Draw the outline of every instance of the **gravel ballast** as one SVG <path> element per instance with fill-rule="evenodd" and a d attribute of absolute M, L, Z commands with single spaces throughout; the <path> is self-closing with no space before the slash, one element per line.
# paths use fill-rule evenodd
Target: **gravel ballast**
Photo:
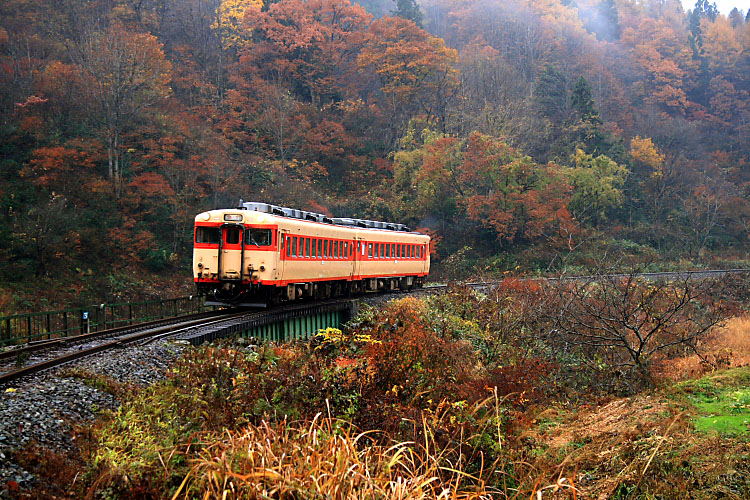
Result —
<path fill-rule="evenodd" d="M 151 384 L 164 378 L 166 369 L 188 348 L 183 344 L 162 340 L 143 346 L 133 346 L 104 352 L 69 364 L 51 373 L 33 376 L 0 389 L 0 498 L 9 498 L 11 488 L 33 488 L 37 481 L 33 474 L 25 470 L 13 460 L 14 452 L 32 443 L 57 452 L 68 453 L 75 450 L 74 426 L 91 422 L 101 410 L 117 408 L 119 402 L 114 396 L 91 387 L 81 378 L 64 376 L 72 371 L 84 371 L 88 373 L 110 377 L 117 382 L 142 386 Z"/>

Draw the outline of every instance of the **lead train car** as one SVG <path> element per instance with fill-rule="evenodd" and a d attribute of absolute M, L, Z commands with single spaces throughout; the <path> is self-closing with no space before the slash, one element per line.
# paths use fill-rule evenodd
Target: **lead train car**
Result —
<path fill-rule="evenodd" d="M 404 289 L 422 286 L 430 265 L 428 236 L 410 231 L 406 226 L 369 220 L 327 217 L 321 214 L 291 209 L 263 203 L 241 203 L 239 208 L 218 210 L 201 213 L 195 219 L 193 263 L 193 275 L 199 294 L 207 296 L 207 305 L 256 306 L 301 298 L 325 298 L 369 291 Z"/>

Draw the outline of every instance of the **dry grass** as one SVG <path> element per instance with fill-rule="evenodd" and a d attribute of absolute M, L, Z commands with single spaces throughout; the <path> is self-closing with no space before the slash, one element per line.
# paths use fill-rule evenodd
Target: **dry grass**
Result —
<path fill-rule="evenodd" d="M 678 413 L 672 404 L 656 396 L 640 395 L 634 397 L 614 400 L 600 407 L 584 408 L 570 413 L 547 410 L 538 416 L 543 419 L 557 421 L 557 425 L 549 427 L 540 426 L 530 430 L 523 436 L 539 450 L 544 450 L 533 463 L 536 470 L 545 471 L 548 478 L 576 471 L 575 478 L 579 498 L 607 499 L 617 495 L 615 490 L 622 485 L 638 485 L 652 480 L 651 471 L 655 464 L 674 452 L 684 441 L 691 427 L 689 417 L 683 413 Z"/>
<path fill-rule="evenodd" d="M 445 453 L 436 453 L 429 439 L 422 443 L 405 442 L 384 446 L 379 444 L 371 433 L 359 433 L 346 423 L 319 416 L 311 422 L 294 424 L 284 422 L 273 424 L 265 422 L 238 432 L 227 431 L 219 441 L 215 435 L 206 435 L 206 447 L 193 463 L 190 472 L 173 498 L 233 499 L 248 498 L 317 498 L 340 499 L 381 498 L 407 500 L 426 499 L 492 499 L 492 492 L 486 485 L 485 477 L 490 476 L 495 469 L 489 464 L 474 475 L 462 472 L 460 463 L 452 463 Z"/>
<path fill-rule="evenodd" d="M 683 357 L 669 360 L 660 360 L 654 364 L 654 372 L 657 377 L 672 380 L 682 380 L 696 377 L 720 368 L 736 367 L 750 365 L 750 317 L 745 316 L 731 318 L 724 326 L 714 328 L 709 337 L 705 339 L 700 348 L 702 357 L 695 354 L 687 354 Z"/>

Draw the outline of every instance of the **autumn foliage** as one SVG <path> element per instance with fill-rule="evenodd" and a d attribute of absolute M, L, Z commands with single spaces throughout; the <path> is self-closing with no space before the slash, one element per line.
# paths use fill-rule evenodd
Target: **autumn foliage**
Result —
<path fill-rule="evenodd" d="M 722 255 L 730 257 L 746 244 L 750 219 L 748 163 L 749 24 L 741 12 L 719 13 L 706 1 L 685 12 L 678 2 L 523 0 L 515 3 L 440 0 L 412 2 L 328 0 L 137 2 L 65 2 L 8 0 L 0 8 L 0 136 L 2 141 L 0 251 L 21 269 L 3 269 L 3 281 L 14 284 L 20 274 L 45 279 L 58 263 L 58 276 L 71 280 L 83 269 L 127 269 L 130 273 L 176 271 L 184 268 L 190 253 L 190 217 L 206 209 L 253 199 L 348 216 L 395 220 L 431 230 L 440 240 L 434 270 L 451 274 L 440 262 L 463 249 L 463 274 L 520 264 L 525 268 L 590 265 L 589 248 L 612 248 L 621 253 L 660 254 L 705 265 Z M 59 239 L 51 227 L 32 223 L 26 216 L 46 211 L 54 199 L 67 223 Z M 133 257 L 125 267 L 116 261 L 124 254 Z"/>

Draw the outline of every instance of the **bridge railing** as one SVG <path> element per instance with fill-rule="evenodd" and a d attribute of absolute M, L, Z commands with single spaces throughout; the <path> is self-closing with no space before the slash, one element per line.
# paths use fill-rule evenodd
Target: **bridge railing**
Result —
<path fill-rule="evenodd" d="M 203 311 L 204 305 L 203 297 L 190 296 L 177 298 L 128 303 L 99 304 L 62 310 L 22 314 L 0 317 L 0 347 L 20 343 L 63 337 L 155 320 Z"/>

